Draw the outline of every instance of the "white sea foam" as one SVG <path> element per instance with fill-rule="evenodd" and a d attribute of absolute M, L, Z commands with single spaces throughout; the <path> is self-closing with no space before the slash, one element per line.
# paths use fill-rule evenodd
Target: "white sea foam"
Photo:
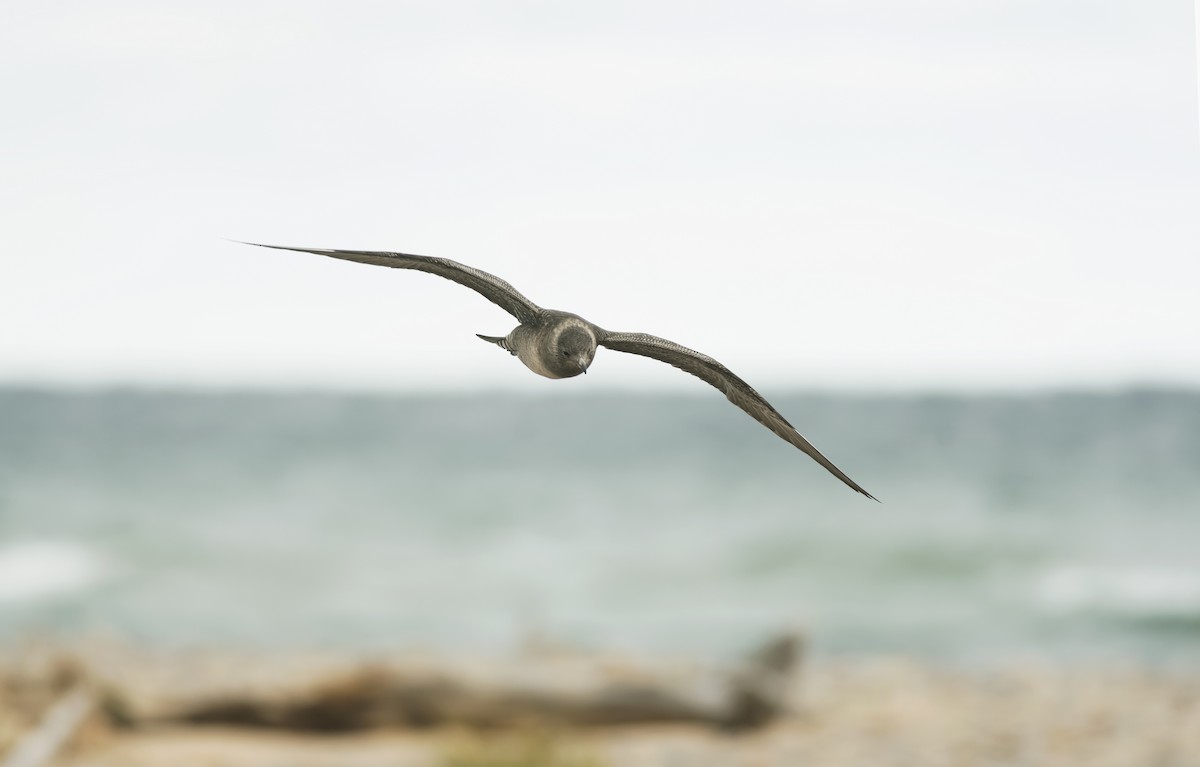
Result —
<path fill-rule="evenodd" d="M 0 605 L 40 600 L 82 590 L 102 578 L 105 567 L 99 557 L 85 547 L 76 543 L 59 541 L 27 541 L 0 545 Z"/>
<path fill-rule="evenodd" d="M 1157 566 L 1107 566 L 1065 565 L 1048 570 L 1038 582 L 1037 594 L 1047 608 L 1063 610 L 1090 609 L 1134 615 L 1171 614 L 1186 614 L 1200 612 L 1200 569 Z"/>

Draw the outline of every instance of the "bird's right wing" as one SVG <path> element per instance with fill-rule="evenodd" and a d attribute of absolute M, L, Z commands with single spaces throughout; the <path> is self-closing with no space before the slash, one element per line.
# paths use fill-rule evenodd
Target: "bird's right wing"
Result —
<path fill-rule="evenodd" d="M 646 334 L 604 332 L 599 339 L 599 344 L 613 350 L 640 355 L 664 362 L 699 378 L 724 393 L 731 402 L 781 438 L 803 451 L 853 490 L 875 500 L 873 496 L 852 480 L 819 451 L 760 395 L 744 381 L 715 359 L 665 339 Z"/>
<path fill-rule="evenodd" d="M 311 253 L 362 263 L 427 272 L 447 279 L 474 290 L 515 317 L 523 324 L 536 318 L 543 310 L 525 297 L 507 282 L 487 272 L 447 259 L 391 252 L 324 249 L 306 248 L 245 243 L 269 248 Z"/>

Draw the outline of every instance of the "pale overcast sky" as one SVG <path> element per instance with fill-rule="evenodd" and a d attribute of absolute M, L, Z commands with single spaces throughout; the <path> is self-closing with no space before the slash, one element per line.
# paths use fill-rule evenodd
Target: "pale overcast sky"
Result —
<path fill-rule="evenodd" d="M 506 334 L 516 322 L 480 297 L 435 277 L 237 245 L 222 238 L 323 247 L 391 249 L 453 258 L 499 274 L 541 305 L 575 311 L 609 329 L 652 332 L 716 356 L 759 388 L 943 389 L 1162 383 L 1200 385 L 1200 173 L 1193 7 L 1187 0 L 667 2 L 39 2 L 8 0 L 0 27 L 0 221 L 5 241 L 0 279 L 0 382 L 328 386 L 402 389 L 654 386 L 699 391 L 704 384 L 649 360 L 602 351 L 587 379 L 549 383 L 472 334 Z"/>

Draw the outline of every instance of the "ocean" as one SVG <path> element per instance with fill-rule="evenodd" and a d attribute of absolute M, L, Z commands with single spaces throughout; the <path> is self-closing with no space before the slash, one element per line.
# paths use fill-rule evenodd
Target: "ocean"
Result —
<path fill-rule="evenodd" d="M 0 641 L 34 637 L 116 636 L 151 645 L 500 651 L 530 638 L 601 650 L 728 656 L 780 630 L 802 628 L 816 654 L 900 654 L 969 665 L 1039 657 L 1055 661 L 1200 664 L 1200 393 L 1162 390 L 1004 395 L 770 394 L 781 413 L 882 503 L 861 497 L 713 393 L 685 395 L 624 392 L 549 396 L 515 394 L 407 395 L 0 388 Z"/>

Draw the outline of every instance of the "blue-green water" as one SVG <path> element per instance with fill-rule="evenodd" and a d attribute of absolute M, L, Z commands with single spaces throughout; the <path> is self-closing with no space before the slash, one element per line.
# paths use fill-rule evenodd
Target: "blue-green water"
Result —
<path fill-rule="evenodd" d="M 150 643 L 505 648 L 529 630 L 587 646 L 660 652 L 729 653 L 780 627 L 803 626 L 823 653 L 902 652 L 969 662 L 1030 656 L 1200 663 L 1200 394 L 1162 391 L 1014 396 L 777 396 L 783 414 L 883 503 L 863 499 L 715 395 L 679 396 L 616 393 L 579 397 L 498 394 L 378 397 L 349 395 L 0 391 L 0 636 L 112 632 Z"/>

